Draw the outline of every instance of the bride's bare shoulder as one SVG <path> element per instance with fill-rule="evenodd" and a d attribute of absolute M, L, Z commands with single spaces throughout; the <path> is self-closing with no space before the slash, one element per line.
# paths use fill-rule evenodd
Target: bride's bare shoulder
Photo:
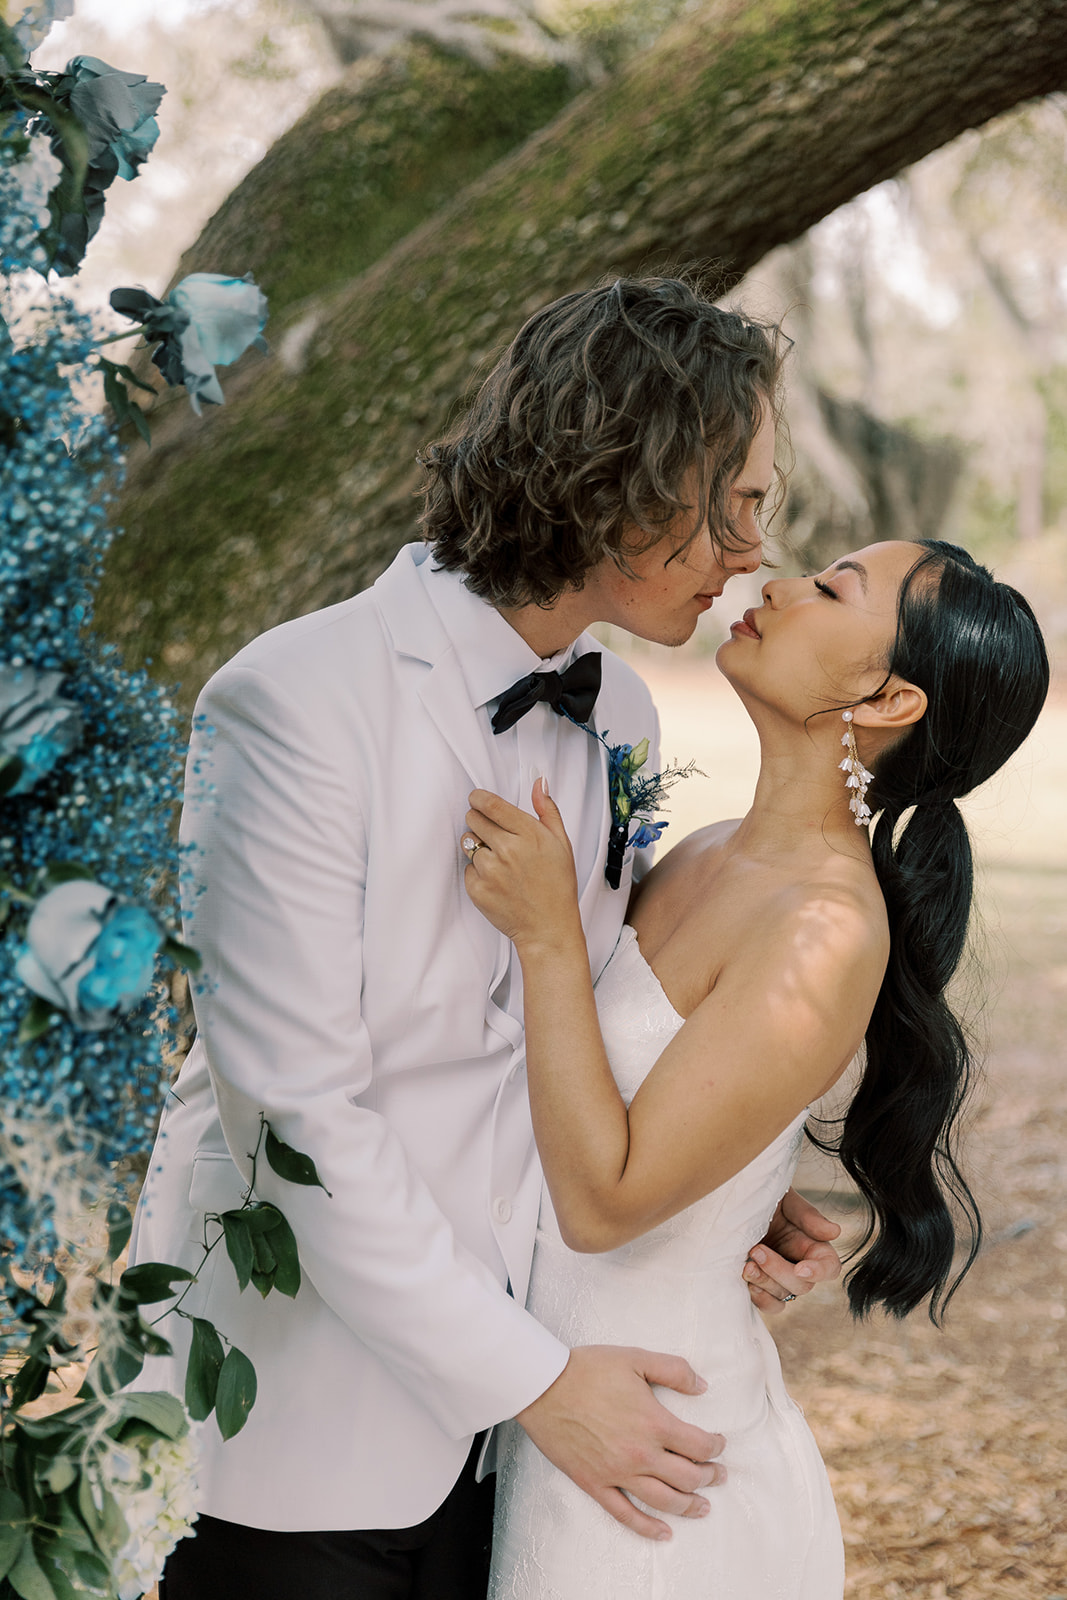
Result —
<path fill-rule="evenodd" d="M 662 870 L 671 864 L 675 870 L 690 867 L 695 859 L 719 848 L 727 842 L 740 825 L 741 818 L 732 818 L 711 823 L 690 833 L 672 847 L 669 853 L 660 864 Z"/>

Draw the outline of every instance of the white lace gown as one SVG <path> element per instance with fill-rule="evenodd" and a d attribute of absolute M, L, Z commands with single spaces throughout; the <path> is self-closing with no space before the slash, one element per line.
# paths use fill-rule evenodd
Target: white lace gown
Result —
<path fill-rule="evenodd" d="M 741 1274 L 749 1248 L 763 1236 L 779 1200 L 791 1182 L 802 1139 L 803 1114 L 752 1162 L 720 1188 L 660 1227 L 614 1251 L 595 1255 L 575 1254 L 563 1244 L 547 1192 L 543 1199 L 527 1307 L 569 1346 L 612 1343 L 682 1354 L 708 1382 L 708 1391 L 697 1399 L 657 1389 L 661 1402 L 683 1419 L 725 1436 L 728 1483 L 706 1490 L 712 1512 L 701 1520 L 671 1517 L 672 1540 L 649 1542 L 621 1526 L 545 1459 L 516 1424 L 501 1430 L 490 1600 L 839 1600 L 843 1592 L 843 1554 L 839 1525 L 825 1468 L 802 1414 L 784 1388 L 776 1347 L 749 1299 Z M 597 1005 L 611 1068 L 627 1103 L 681 1023 L 627 926 L 597 986 Z"/>

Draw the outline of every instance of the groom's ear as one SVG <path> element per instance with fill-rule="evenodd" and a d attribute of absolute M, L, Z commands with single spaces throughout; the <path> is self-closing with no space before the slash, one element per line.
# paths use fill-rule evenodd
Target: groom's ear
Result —
<path fill-rule="evenodd" d="M 920 720 L 926 711 L 928 702 L 926 692 L 915 685 L 894 677 L 877 696 L 854 707 L 853 718 L 855 725 L 888 734 L 899 734 Z"/>

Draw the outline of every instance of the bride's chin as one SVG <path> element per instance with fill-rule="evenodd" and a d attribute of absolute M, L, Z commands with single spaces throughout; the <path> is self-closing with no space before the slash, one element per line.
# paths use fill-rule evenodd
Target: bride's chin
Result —
<path fill-rule="evenodd" d="M 740 654 L 735 647 L 737 642 L 731 635 L 717 649 L 714 659 L 716 666 L 723 677 L 733 686 L 744 680 L 743 668 L 739 677 L 738 670 L 741 665 Z"/>

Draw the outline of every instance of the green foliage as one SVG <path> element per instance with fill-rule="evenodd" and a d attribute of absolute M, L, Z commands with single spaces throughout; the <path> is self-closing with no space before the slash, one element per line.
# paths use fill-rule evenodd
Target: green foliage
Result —
<path fill-rule="evenodd" d="M 257 1389 L 256 1376 L 252 1364 L 240 1350 L 232 1345 L 224 1360 L 219 1374 L 215 1409 L 218 1425 L 224 1439 L 232 1438 L 244 1425 L 255 1401 Z"/>
<path fill-rule="evenodd" d="M 223 1344 L 213 1325 L 203 1318 L 190 1318 L 192 1325 L 191 1343 L 185 1383 L 185 1403 L 191 1417 L 198 1421 L 204 1421 L 215 1407 L 219 1377 L 224 1360 Z"/>
<path fill-rule="evenodd" d="M 388 56 L 359 63 L 344 82 L 329 91 L 275 146 L 226 201 L 191 251 L 185 253 L 177 277 L 224 260 L 239 261 L 268 295 L 274 322 L 299 300 L 353 278 L 501 156 L 554 117 L 579 86 L 567 68 L 502 52 L 491 69 L 422 40 Z"/>
<path fill-rule="evenodd" d="M 270 1166 L 280 1177 L 295 1184 L 325 1188 L 310 1157 L 293 1149 L 275 1137 L 268 1125 L 266 1135 L 265 1152 Z"/>

